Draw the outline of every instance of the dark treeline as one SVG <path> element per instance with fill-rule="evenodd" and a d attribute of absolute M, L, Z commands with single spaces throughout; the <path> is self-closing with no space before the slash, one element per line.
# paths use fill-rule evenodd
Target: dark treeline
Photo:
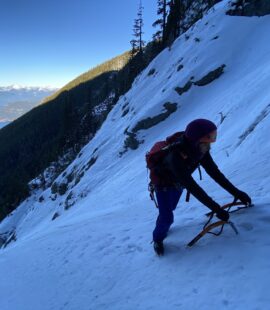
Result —
<path fill-rule="evenodd" d="M 119 97 L 128 88 L 127 81 L 123 86 L 123 82 L 127 70 L 125 68 L 128 64 L 130 56 L 128 52 L 102 65 L 95 68 L 77 78 L 43 103 L 30 111 L 7 126 L 0 130 L 0 218 L 4 217 L 8 214 L 24 199 L 29 195 L 29 190 L 28 183 L 45 169 L 51 162 L 55 161 L 66 152 L 71 150 L 76 155 L 84 144 L 85 145 L 101 125 L 108 113 Z M 94 108 L 109 98 L 106 110 L 100 115 L 94 115 Z"/>
<path fill-rule="evenodd" d="M 134 70 L 136 74 L 141 71 L 148 62 L 148 57 L 153 58 L 164 49 L 171 46 L 177 37 L 186 31 L 197 21 L 202 18 L 204 13 L 208 10 L 215 4 L 222 0 L 157 0 L 157 19 L 153 23 L 153 27 L 157 30 L 153 35 L 153 39 L 145 48 L 145 42 L 143 39 L 143 8 L 142 1 L 140 1 L 136 19 L 134 20 L 133 31 L 133 37 L 131 41 L 131 55 L 132 63 L 131 70 Z"/>
<path fill-rule="evenodd" d="M 153 37 L 153 41 L 160 46 L 161 49 L 165 48 L 171 45 L 178 36 L 186 31 L 197 21 L 203 17 L 203 14 L 215 4 L 222 0 L 157 0 L 157 13 L 158 19 L 153 23 L 153 27 L 158 28 Z"/>

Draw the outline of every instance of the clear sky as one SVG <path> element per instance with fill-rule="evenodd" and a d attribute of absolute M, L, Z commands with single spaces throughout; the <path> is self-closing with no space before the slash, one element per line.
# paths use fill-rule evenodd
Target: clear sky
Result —
<path fill-rule="evenodd" d="M 0 0 L 0 86 L 5 86 L 13 84 L 18 84 L 30 86 L 51 86 L 60 87 L 89 69 L 130 49 L 130 43 L 134 21 L 137 15 L 139 0 L 9 0 Z M 152 25 L 156 18 L 157 0 L 143 0 L 144 12 L 144 39 L 149 42 L 155 30 Z"/>

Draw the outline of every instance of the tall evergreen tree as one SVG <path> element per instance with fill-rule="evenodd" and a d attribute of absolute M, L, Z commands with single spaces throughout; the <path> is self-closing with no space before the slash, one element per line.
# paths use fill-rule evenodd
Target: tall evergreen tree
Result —
<path fill-rule="evenodd" d="M 170 10 L 169 11 L 167 22 L 165 29 L 165 42 L 167 45 L 171 45 L 176 38 L 180 35 L 180 30 L 181 22 L 184 17 L 185 11 L 185 6 L 184 1 L 180 0 L 171 0 L 169 3 Z"/>
<path fill-rule="evenodd" d="M 159 17 L 153 24 L 152 26 L 155 27 L 159 27 L 158 31 L 153 35 L 153 39 L 156 41 L 161 42 L 163 45 L 165 38 L 165 30 L 168 12 L 167 7 L 169 5 L 168 0 L 158 0 L 157 3 L 158 8 L 157 10 L 157 14 Z"/>
<path fill-rule="evenodd" d="M 142 1 L 140 1 L 138 10 L 137 17 L 134 21 L 133 32 L 134 39 L 130 41 L 132 48 L 132 57 L 134 57 L 138 52 L 141 53 L 142 53 L 145 42 L 142 38 L 143 32 L 143 24 L 144 26 L 143 19 L 143 10 Z"/>

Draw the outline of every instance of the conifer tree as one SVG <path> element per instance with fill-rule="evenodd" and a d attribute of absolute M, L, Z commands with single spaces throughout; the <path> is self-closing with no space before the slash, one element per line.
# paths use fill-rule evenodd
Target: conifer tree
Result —
<path fill-rule="evenodd" d="M 153 35 L 153 39 L 158 42 L 161 42 L 163 45 L 165 38 L 165 31 L 167 16 L 168 12 L 167 7 L 169 3 L 168 4 L 168 0 L 158 0 L 157 3 L 158 8 L 157 11 L 157 15 L 160 17 L 151 25 L 154 27 L 160 26 L 157 32 Z"/>
<path fill-rule="evenodd" d="M 167 45 L 171 45 L 176 38 L 180 35 L 180 23 L 184 16 L 185 8 L 184 1 L 180 0 L 171 0 L 169 3 L 170 8 L 169 12 L 166 26 L 165 31 L 165 41 Z"/>
<path fill-rule="evenodd" d="M 142 38 L 143 32 L 143 24 L 144 26 L 143 19 L 143 10 L 142 1 L 140 1 L 138 10 L 137 17 L 134 21 L 133 32 L 134 39 L 130 41 L 132 48 L 132 57 L 134 57 L 138 52 L 141 53 L 142 53 L 145 42 Z"/>

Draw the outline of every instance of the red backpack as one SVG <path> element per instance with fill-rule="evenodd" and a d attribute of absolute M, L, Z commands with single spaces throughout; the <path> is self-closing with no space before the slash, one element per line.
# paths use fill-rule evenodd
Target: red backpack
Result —
<path fill-rule="evenodd" d="M 156 206 L 158 209 L 158 205 L 154 195 L 154 185 L 166 186 L 170 185 L 171 180 L 169 171 L 162 171 L 162 162 L 166 155 L 169 153 L 172 146 L 181 144 L 181 137 L 183 136 L 183 132 L 177 132 L 172 135 L 166 138 L 166 140 L 156 142 L 150 150 L 150 151 L 146 153 L 146 161 L 147 167 L 150 171 L 150 177 L 151 181 L 148 187 L 150 194 L 151 199 L 154 200 Z M 189 202 L 190 193 L 191 192 L 187 191 L 186 198 L 186 202 Z M 199 175 L 200 173 L 200 179 L 202 179 L 201 171 L 198 165 Z M 181 154 L 184 155 L 186 154 Z"/>
<path fill-rule="evenodd" d="M 183 132 L 177 132 L 172 135 L 166 138 L 166 140 L 156 142 L 152 147 L 149 152 L 147 152 L 145 157 L 146 159 L 146 165 L 147 167 L 150 171 L 150 178 L 152 183 L 157 185 L 158 184 L 162 184 L 163 181 L 168 181 L 165 174 L 163 177 L 159 172 L 158 170 L 164 158 L 168 153 L 171 145 L 178 142 L 180 137 L 183 135 Z"/>

